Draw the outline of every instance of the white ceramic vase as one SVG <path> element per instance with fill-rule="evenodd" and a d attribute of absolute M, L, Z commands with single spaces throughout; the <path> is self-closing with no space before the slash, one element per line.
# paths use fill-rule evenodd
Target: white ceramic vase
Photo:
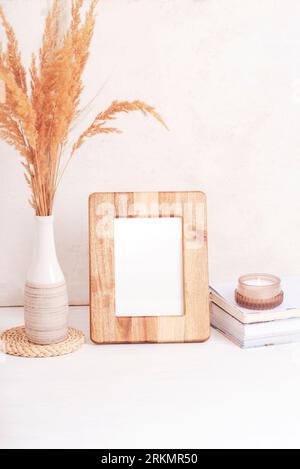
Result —
<path fill-rule="evenodd" d="M 24 304 L 25 318 L 25 326 L 27 338 L 34 343 L 42 345 L 47 345 L 61 342 L 66 338 L 68 329 L 68 298 L 66 284 L 64 276 L 57 259 L 54 236 L 53 221 L 52 215 L 45 217 L 36 217 L 36 229 L 32 261 L 26 279 Z"/>

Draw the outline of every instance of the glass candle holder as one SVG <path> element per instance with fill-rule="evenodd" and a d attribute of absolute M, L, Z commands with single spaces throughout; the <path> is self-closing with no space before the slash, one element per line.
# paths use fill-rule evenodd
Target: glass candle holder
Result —
<path fill-rule="evenodd" d="M 242 307 L 255 310 L 263 310 L 272 309 L 278 306 L 283 302 L 284 294 L 281 287 L 281 280 L 277 276 L 266 274 L 248 274 L 239 278 L 237 288 L 235 292 L 235 298 L 237 303 Z"/>

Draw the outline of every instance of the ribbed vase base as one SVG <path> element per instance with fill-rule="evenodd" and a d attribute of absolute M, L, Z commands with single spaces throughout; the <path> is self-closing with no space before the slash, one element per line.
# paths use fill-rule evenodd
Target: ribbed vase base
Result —
<path fill-rule="evenodd" d="M 68 298 L 66 284 L 65 282 L 52 285 L 35 285 L 26 283 L 24 300 L 25 324 L 26 335 L 29 341 L 35 344 L 43 345 L 47 345 L 59 343 L 66 339 L 68 332 Z"/>

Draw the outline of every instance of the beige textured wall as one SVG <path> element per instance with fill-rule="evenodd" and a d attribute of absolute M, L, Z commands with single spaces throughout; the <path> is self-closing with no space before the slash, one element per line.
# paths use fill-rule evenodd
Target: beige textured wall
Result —
<path fill-rule="evenodd" d="M 90 117 L 114 99 L 142 99 L 159 107 L 171 130 L 167 133 L 155 123 L 140 116 L 121 117 L 118 124 L 125 132 L 119 136 L 102 136 L 87 144 L 73 161 L 58 197 L 55 211 L 57 243 L 60 260 L 67 276 L 72 303 L 87 303 L 88 297 L 87 197 L 93 191 L 130 191 L 200 189 L 208 193 L 210 274 L 212 280 L 233 278 L 247 271 L 267 271 L 280 274 L 300 274 L 300 131 L 300 2 L 296 0 L 102 0 L 90 64 L 86 73 L 87 90 L 83 102 L 88 100 L 102 87 Z M 17 156 L 8 146 L 0 143 L 0 304 L 22 304 L 23 279 L 29 259 L 33 226 L 32 213 L 26 202 L 27 194 Z M 30 50 L 36 48 L 42 29 L 41 22 L 48 2 L 44 0 L 2 0 L 22 42 L 27 62 Z"/>

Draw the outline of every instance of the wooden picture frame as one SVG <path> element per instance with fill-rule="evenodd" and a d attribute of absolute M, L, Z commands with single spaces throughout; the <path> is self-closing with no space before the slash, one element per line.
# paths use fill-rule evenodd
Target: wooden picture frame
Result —
<path fill-rule="evenodd" d="M 98 344 L 120 343 L 157 343 L 202 342 L 208 339 L 210 334 L 207 238 L 206 199 L 205 194 L 201 192 L 176 192 L 138 193 L 95 193 L 90 196 L 89 203 L 90 280 L 90 315 L 91 337 L 92 341 Z M 184 303 L 184 316 L 117 317 L 115 313 L 114 243 L 114 218 L 127 218 L 129 217 L 147 218 L 170 217 L 181 217 L 183 230 L 182 236 L 183 248 Z"/>

